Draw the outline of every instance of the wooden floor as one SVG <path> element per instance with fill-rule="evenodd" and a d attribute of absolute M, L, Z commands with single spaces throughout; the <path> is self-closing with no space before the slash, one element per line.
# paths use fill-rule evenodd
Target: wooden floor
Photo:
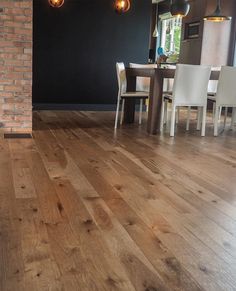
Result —
<path fill-rule="evenodd" d="M 144 123 L 141 128 L 137 124 L 121 127 L 115 135 L 113 130 L 114 114 L 101 112 L 59 112 L 46 111 L 34 113 L 34 139 L 0 139 L 0 291 L 72 290 L 91 291 L 118 290 L 122 291 L 199 290 L 213 291 L 222 290 L 236 290 L 236 132 L 228 129 L 217 138 L 213 137 L 212 126 L 208 124 L 207 137 L 203 138 L 194 129 L 196 122 L 192 120 L 190 133 L 186 133 L 184 129 L 185 123 L 180 123 L 175 139 L 168 137 L 168 132 L 160 136 L 147 136 Z"/>

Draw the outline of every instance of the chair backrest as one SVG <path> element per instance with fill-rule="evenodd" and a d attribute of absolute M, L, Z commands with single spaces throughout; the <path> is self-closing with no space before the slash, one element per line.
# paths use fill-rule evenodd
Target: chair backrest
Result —
<path fill-rule="evenodd" d="M 218 80 L 210 80 L 208 84 L 208 94 L 213 95 L 215 95 L 217 91 L 218 84 Z M 212 71 L 220 71 L 221 69 L 221 67 L 212 67 Z"/>
<path fill-rule="evenodd" d="M 119 93 L 121 94 L 126 92 L 127 90 L 127 81 L 126 77 L 125 66 L 123 62 L 117 62 L 116 65 L 117 78 L 118 82 Z"/>
<path fill-rule="evenodd" d="M 221 69 L 216 96 L 216 103 L 220 105 L 226 105 L 234 107 L 236 106 L 236 69 L 235 67 L 223 66 Z"/>
<path fill-rule="evenodd" d="M 133 63 L 129 63 L 129 66 L 132 68 L 148 68 L 152 69 L 153 68 L 157 68 L 157 64 L 143 64 Z"/>
<path fill-rule="evenodd" d="M 164 95 L 166 93 L 172 93 L 173 89 L 173 87 L 174 79 L 172 78 L 165 78 L 163 81 L 163 91 Z M 160 67 L 163 68 L 172 69 L 176 69 L 176 65 L 166 64 L 160 64 Z"/>
<path fill-rule="evenodd" d="M 218 82 L 218 80 L 210 80 L 208 86 L 208 94 L 213 94 L 211 95 L 216 94 L 217 90 Z"/>
<path fill-rule="evenodd" d="M 200 105 L 204 106 L 207 102 L 207 94 L 208 84 L 211 72 L 211 66 L 193 65 L 178 64 L 176 67 L 173 89 L 173 100 L 176 105 L 190 105 L 195 106 Z"/>
<path fill-rule="evenodd" d="M 137 77 L 136 82 L 136 91 L 150 92 L 150 78 L 148 77 Z M 157 64 L 141 64 L 131 63 L 128 65 L 132 68 L 148 68 L 153 69 L 157 68 Z"/>

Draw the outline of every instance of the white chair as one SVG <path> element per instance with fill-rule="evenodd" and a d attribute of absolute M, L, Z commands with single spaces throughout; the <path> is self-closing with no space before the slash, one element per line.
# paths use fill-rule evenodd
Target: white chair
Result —
<path fill-rule="evenodd" d="M 233 127 L 234 123 L 236 103 L 236 67 L 231 67 L 225 66 L 221 68 L 221 70 L 218 85 L 215 100 L 215 107 L 214 128 L 214 136 L 218 136 L 218 123 L 219 121 L 218 116 L 220 109 L 220 108 L 224 107 L 226 108 L 231 107 L 233 108 L 232 112 L 231 127 Z M 227 111 L 226 113 L 226 118 L 227 116 Z"/>
<path fill-rule="evenodd" d="M 163 82 L 163 93 L 162 108 L 164 108 L 163 117 L 162 121 L 163 123 L 161 126 L 161 127 L 168 122 L 168 104 L 172 103 L 172 93 L 173 89 L 174 79 L 164 79 Z M 180 108 L 178 107 L 176 114 L 176 123 L 178 124 L 179 119 L 180 115 Z M 164 65 L 163 69 L 164 68 L 171 69 L 176 69 L 176 65 Z"/>
<path fill-rule="evenodd" d="M 214 124 L 215 111 L 216 95 L 218 83 L 218 80 L 211 80 L 209 81 L 208 90 L 208 101 L 211 101 L 213 106 L 212 109 L 212 120 Z M 225 109 L 224 122 L 224 128 L 226 124 L 226 122 L 228 110 L 227 106 Z M 222 107 L 220 107 L 219 112 L 219 120 L 221 117 Z M 218 71 L 221 69 L 217 69 Z"/>
<path fill-rule="evenodd" d="M 173 87 L 174 79 L 164 79 L 163 82 L 163 94 L 167 96 L 171 96 L 173 89 Z M 164 68 L 169 69 L 176 69 L 176 65 L 164 65 Z"/>
<path fill-rule="evenodd" d="M 149 92 L 150 95 L 150 84 L 151 78 L 147 77 L 137 77 L 136 80 L 136 91 L 140 91 Z M 157 64 L 143 64 L 131 63 L 129 64 L 130 68 L 146 68 L 153 69 L 157 68 Z M 148 99 L 146 102 L 146 112 L 148 112 Z"/>
<path fill-rule="evenodd" d="M 164 95 L 163 103 L 164 109 L 164 118 L 163 123 L 165 124 L 168 120 L 168 103 L 172 103 L 172 98 L 171 93 L 173 89 L 173 79 L 164 80 L 163 91 L 166 91 L 166 96 Z M 219 80 L 210 80 L 208 84 L 208 100 L 212 102 L 213 106 L 212 111 L 212 118 L 214 124 L 215 104 L 215 97 L 217 89 L 218 81 Z M 191 113 L 191 106 L 189 106 L 187 112 L 187 117 L 186 130 L 188 131 L 189 129 Z M 200 116 L 201 111 L 197 109 L 197 114 L 196 118 L 198 121 L 198 125 L 197 129 L 199 130 L 200 125 L 200 121 L 201 115 Z M 180 112 L 179 108 L 178 107 L 176 118 L 176 122 L 178 125 L 178 123 Z M 227 113 L 228 112 L 227 107 L 225 111 L 224 124 L 226 123 Z M 214 67 L 216 68 L 211 68 L 218 71 L 221 69 L 218 67 Z M 221 112 L 222 106 L 219 111 L 219 120 L 221 116 Z M 167 80 L 170 82 L 166 83 Z"/>
<path fill-rule="evenodd" d="M 121 113 L 120 123 L 121 125 L 123 121 L 124 109 L 125 99 L 130 98 L 140 99 L 139 123 L 140 124 L 141 124 L 142 118 L 142 111 L 143 99 L 145 99 L 149 97 L 149 92 L 139 91 L 131 92 L 127 92 L 127 84 L 125 68 L 124 63 L 116 63 L 116 67 L 118 83 L 118 93 L 117 104 L 115 122 L 115 130 L 117 127 L 119 117 L 119 113 L 120 105 L 121 100 L 122 100 L 122 104 Z"/>
<path fill-rule="evenodd" d="M 212 102 L 213 106 L 212 113 L 212 119 L 214 123 L 215 105 L 215 97 L 217 89 L 218 80 L 210 80 L 208 84 L 208 100 Z M 168 88 L 172 89 L 166 90 L 167 95 L 166 96 L 164 95 L 163 103 L 164 109 L 164 117 L 163 124 L 165 124 L 168 120 L 168 103 L 171 103 L 172 101 L 171 91 L 173 90 L 173 82 L 168 84 Z M 189 129 L 191 113 L 191 106 L 189 106 L 187 110 L 187 115 L 186 130 L 188 131 Z M 196 118 L 198 121 L 198 125 L 197 127 L 198 131 L 200 129 L 200 125 L 201 111 L 197 109 L 197 114 Z M 180 113 L 179 107 L 178 107 L 176 118 L 176 123 L 178 124 L 179 117 Z M 225 120 L 226 122 L 227 113 L 227 109 L 225 112 Z M 219 119 L 221 115 L 221 107 L 219 113 Z M 172 78 L 168 80 L 172 81 Z M 164 84 L 163 86 L 163 91 L 164 89 Z"/>
<path fill-rule="evenodd" d="M 136 80 L 136 91 L 150 92 L 150 83 L 151 79 L 148 77 L 137 77 Z M 129 64 L 130 68 L 146 68 L 153 69 L 157 68 L 157 64 L 141 64 L 131 63 Z"/>
<path fill-rule="evenodd" d="M 164 123 L 166 123 L 168 119 L 168 103 L 170 103 L 172 99 L 173 80 L 174 79 L 164 79 L 163 86 L 163 105 L 165 109 L 164 114 Z M 136 91 L 143 91 L 151 93 L 150 92 L 150 78 L 146 77 L 137 77 L 136 82 Z M 153 68 L 153 69 L 157 68 L 157 64 L 141 64 L 131 63 L 128 65 L 132 68 Z M 177 67 L 172 65 L 167 65 L 166 68 L 174 69 Z M 178 109 L 177 116 L 177 121 L 178 123 L 179 115 L 179 111 Z"/>
<path fill-rule="evenodd" d="M 213 106 L 212 111 L 212 119 L 214 123 L 215 105 L 215 98 L 217 87 L 217 85 L 218 81 L 212 80 L 210 80 L 208 84 L 208 92 L 207 99 L 212 102 Z M 187 110 L 187 117 L 186 130 L 188 131 L 189 129 L 191 113 L 191 106 L 189 106 Z M 200 122 L 201 115 L 201 109 L 198 108 L 196 118 L 198 122 L 197 129 L 197 130 L 201 130 L 200 129 L 201 120 Z M 221 110 L 220 108 L 219 117 L 220 119 L 221 114 Z"/>
<path fill-rule="evenodd" d="M 166 79 L 165 81 L 164 79 L 163 91 L 165 90 L 166 91 L 164 97 L 163 101 L 164 111 L 164 119 L 163 123 L 165 124 L 168 120 L 168 103 L 172 103 L 172 97 L 171 92 L 173 89 L 173 79 Z M 214 124 L 215 106 L 216 92 L 217 88 L 218 80 L 210 80 L 208 84 L 207 99 L 212 102 L 213 106 L 212 111 L 212 121 Z M 189 130 L 190 119 L 191 115 L 191 106 L 189 106 L 187 112 L 187 117 L 186 130 Z M 200 124 L 201 112 L 200 110 L 197 110 L 197 114 L 196 118 L 198 121 L 198 125 L 197 129 L 199 130 Z M 176 111 L 177 115 L 176 116 L 176 123 L 178 124 L 179 117 L 180 113 L 179 106 Z M 225 119 L 224 119 L 226 122 L 227 113 L 227 109 L 226 107 L 225 114 Z M 166 80 L 168 80 L 168 89 L 166 90 Z M 223 108 L 220 108 L 219 115 L 219 119 L 221 115 L 221 109 Z"/>
<path fill-rule="evenodd" d="M 186 65 L 182 64 L 178 64 L 176 67 L 172 97 L 171 123 L 170 136 L 174 136 L 175 124 L 176 108 L 180 106 L 184 106 L 189 107 L 194 106 L 202 108 L 202 128 L 201 135 L 205 136 L 206 111 L 207 105 L 207 92 L 208 84 L 211 72 L 211 67 L 207 66 Z M 164 107 L 162 110 L 162 119 L 163 117 L 163 113 Z"/>

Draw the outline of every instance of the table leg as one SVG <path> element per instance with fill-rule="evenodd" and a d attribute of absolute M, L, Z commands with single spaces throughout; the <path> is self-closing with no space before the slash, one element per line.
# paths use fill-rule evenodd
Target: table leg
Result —
<path fill-rule="evenodd" d="M 135 119 L 135 98 L 126 98 L 125 102 L 124 111 L 124 123 L 133 123 Z M 136 77 L 132 76 L 131 76 L 127 78 L 127 91 L 130 92 L 135 92 L 136 90 Z"/>
<path fill-rule="evenodd" d="M 150 134 L 156 134 L 160 131 L 161 121 L 162 100 L 163 90 L 163 78 L 161 72 L 157 69 L 154 76 L 151 80 L 150 96 L 149 105 L 148 115 L 147 128 L 147 132 Z"/>
<path fill-rule="evenodd" d="M 124 112 L 124 123 L 134 123 L 135 117 L 135 99 L 132 98 L 128 99 L 128 97 L 125 101 Z"/>

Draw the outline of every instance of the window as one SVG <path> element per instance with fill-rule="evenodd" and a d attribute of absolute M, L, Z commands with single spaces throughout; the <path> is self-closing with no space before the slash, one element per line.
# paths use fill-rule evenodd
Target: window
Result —
<path fill-rule="evenodd" d="M 177 17 L 172 17 L 169 13 L 160 16 L 160 25 L 161 31 L 159 41 L 159 47 L 163 48 L 164 52 L 168 57 L 168 62 L 178 62 L 180 50 L 181 34 L 182 19 Z"/>

